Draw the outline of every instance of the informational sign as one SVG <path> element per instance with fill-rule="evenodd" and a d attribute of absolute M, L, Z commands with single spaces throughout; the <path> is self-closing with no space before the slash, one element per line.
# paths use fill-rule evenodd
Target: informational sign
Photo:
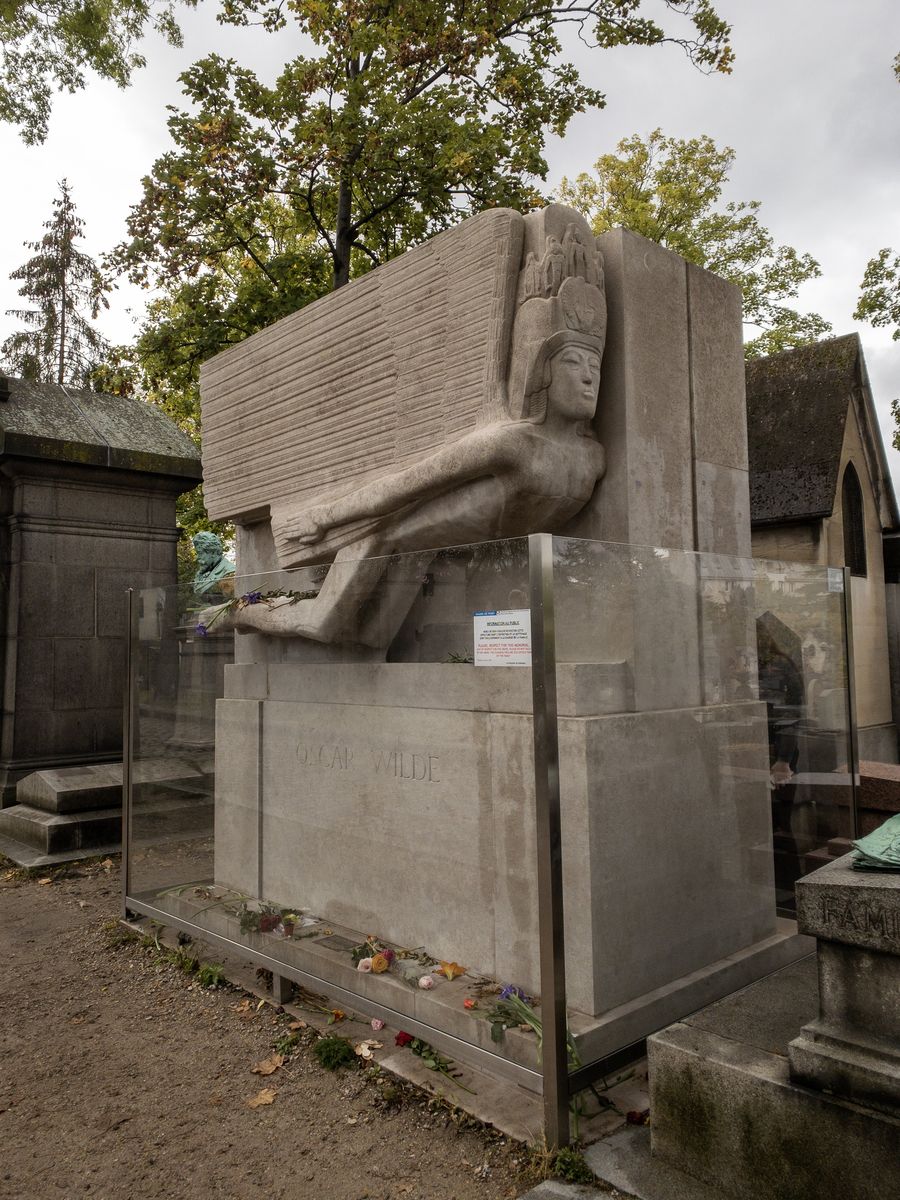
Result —
<path fill-rule="evenodd" d="M 532 658 L 530 609 L 516 609 L 514 610 L 480 611 L 474 613 L 474 662 L 476 666 L 530 666 Z"/>
<path fill-rule="evenodd" d="M 829 567 L 827 570 L 827 590 L 830 592 L 842 593 L 844 590 L 844 579 L 842 569 Z"/>

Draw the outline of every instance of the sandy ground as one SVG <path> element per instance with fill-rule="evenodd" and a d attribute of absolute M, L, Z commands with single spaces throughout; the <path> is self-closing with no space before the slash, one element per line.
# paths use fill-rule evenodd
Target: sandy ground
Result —
<path fill-rule="evenodd" d="M 209 1197 L 323 1200 L 484 1200 L 522 1195 L 534 1181 L 521 1175 L 525 1155 L 519 1146 L 480 1129 L 460 1129 L 458 1116 L 419 1094 L 396 1099 L 397 1088 L 353 1068 L 332 1073 L 321 1068 L 306 1046 L 267 1079 L 251 1073 L 250 1067 L 271 1055 L 273 1039 L 284 1034 L 290 1017 L 246 1001 L 236 989 L 207 989 L 139 941 L 122 942 L 115 923 L 119 904 L 118 862 L 105 861 L 28 875 L 0 861 L 0 1196 L 5 1200 L 38 1197 L 129 1197 L 204 1200 Z M 252 1110 L 245 1102 L 268 1086 L 275 1090 L 275 1102 Z"/>

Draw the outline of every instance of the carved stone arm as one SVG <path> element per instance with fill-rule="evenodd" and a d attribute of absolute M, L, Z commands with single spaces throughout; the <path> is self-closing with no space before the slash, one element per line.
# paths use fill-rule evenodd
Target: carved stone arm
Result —
<path fill-rule="evenodd" d="M 457 485 L 480 477 L 499 473 L 508 468 L 515 457 L 509 433 L 516 426 L 509 422 L 502 422 L 473 431 L 408 468 L 372 482 L 336 500 L 312 507 L 284 522 L 282 536 L 287 540 L 307 544 L 318 541 L 327 530 L 362 520 L 387 516 L 438 495 Z"/>

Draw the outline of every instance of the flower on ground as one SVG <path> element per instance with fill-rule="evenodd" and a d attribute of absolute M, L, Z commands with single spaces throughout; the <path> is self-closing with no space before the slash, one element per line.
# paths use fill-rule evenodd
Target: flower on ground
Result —
<path fill-rule="evenodd" d="M 380 952 L 389 964 L 393 962 L 395 958 L 395 952 L 389 948 L 385 948 Z"/>
<path fill-rule="evenodd" d="M 371 1026 L 374 1031 L 379 1031 L 385 1028 L 385 1021 L 379 1018 L 373 1018 L 371 1021 Z"/>
<path fill-rule="evenodd" d="M 439 967 L 437 973 L 442 975 L 450 981 L 464 974 L 467 969 L 454 961 L 440 961 Z"/>
<path fill-rule="evenodd" d="M 357 970 L 364 973 L 372 972 L 373 968 L 373 959 L 370 957 L 364 957 L 357 963 Z"/>
<path fill-rule="evenodd" d="M 530 1003 L 530 999 L 522 989 L 514 985 L 507 985 L 501 991 L 499 995 L 499 1000 L 507 1000 L 513 996 L 517 997 L 526 1003 Z"/>
<path fill-rule="evenodd" d="M 468 997 L 463 1000 L 463 1003 L 465 1008 L 469 1010 L 475 1009 L 477 1007 L 477 1003 L 475 999 Z"/>
<path fill-rule="evenodd" d="M 426 990 L 430 990 L 435 986 L 435 982 L 432 976 L 430 974 L 424 975 L 419 979 L 418 984 L 419 988 Z"/>
<path fill-rule="evenodd" d="M 399 1031 L 395 1038 L 395 1044 L 400 1047 L 404 1047 L 410 1044 L 414 1039 L 413 1035 L 404 1031 Z"/>
<path fill-rule="evenodd" d="M 208 630 L 205 624 L 199 622 L 196 627 L 196 633 L 199 637 L 204 638 L 208 636 Z"/>
<path fill-rule="evenodd" d="M 242 601 L 249 605 L 258 604 L 262 599 L 262 591 L 254 591 L 246 594 L 241 597 Z"/>
<path fill-rule="evenodd" d="M 370 960 L 371 970 L 375 973 L 382 973 L 388 970 L 389 966 L 389 961 L 385 954 L 378 952 Z"/>

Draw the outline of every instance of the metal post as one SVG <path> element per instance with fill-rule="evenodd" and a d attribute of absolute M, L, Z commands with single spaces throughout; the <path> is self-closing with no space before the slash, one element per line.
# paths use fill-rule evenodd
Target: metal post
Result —
<path fill-rule="evenodd" d="M 562 875 L 553 570 L 553 540 L 550 534 L 529 535 L 529 575 L 532 645 L 533 722 L 541 995 L 543 1034 L 542 1066 L 545 1131 L 548 1147 L 562 1148 L 570 1141 L 563 894 Z"/>
<path fill-rule="evenodd" d="M 855 665 L 853 640 L 851 583 L 852 576 L 850 568 L 846 566 L 843 569 L 843 587 L 842 600 L 844 624 L 845 656 L 847 675 L 847 700 L 849 759 L 848 767 L 851 781 L 850 828 L 851 841 L 859 837 L 858 811 L 859 773 L 859 758 L 856 691 L 855 686 Z"/>
<path fill-rule="evenodd" d="M 134 589 L 128 588 L 126 592 L 125 649 L 125 675 L 123 717 L 123 775 L 122 798 L 121 856 L 122 914 L 126 918 L 128 914 L 127 900 L 130 884 L 130 848 L 132 825 L 132 779 L 134 740 L 135 692 L 135 616 L 136 610 Z"/>

